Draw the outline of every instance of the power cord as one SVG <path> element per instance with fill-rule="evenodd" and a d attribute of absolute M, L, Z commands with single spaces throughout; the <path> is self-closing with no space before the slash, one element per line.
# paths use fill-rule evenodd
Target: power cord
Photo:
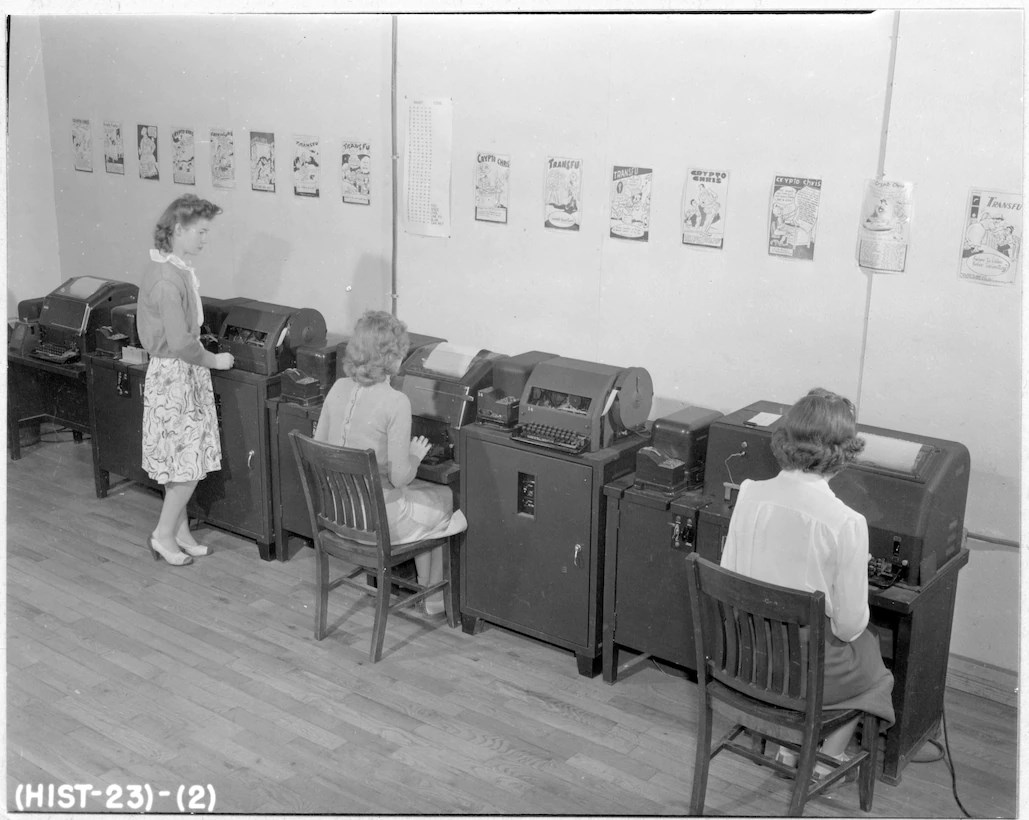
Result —
<path fill-rule="evenodd" d="M 938 740 L 930 738 L 928 742 L 935 746 L 938 751 L 936 756 L 929 758 L 912 758 L 911 763 L 929 763 L 943 760 L 951 775 L 952 793 L 957 804 L 965 817 L 969 818 L 973 817 L 964 806 L 958 794 L 957 787 L 956 773 L 949 745 L 949 739 L 947 729 L 945 709 L 941 709 L 941 716 L 944 741 L 942 745 Z"/>

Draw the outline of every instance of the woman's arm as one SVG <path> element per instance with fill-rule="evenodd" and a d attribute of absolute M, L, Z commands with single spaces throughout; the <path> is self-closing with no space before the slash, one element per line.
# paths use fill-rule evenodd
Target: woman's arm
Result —
<path fill-rule="evenodd" d="M 191 333 L 185 312 L 187 303 L 182 291 L 169 281 L 161 280 L 156 283 L 151 291 L 151 298 L 156 302 L 161 319 L 162 329 L 168 349 L 175 357 L 192 364 L 201 365 L 213 369 L 217 363 L 216 357 L 202 346 L 197 335 Z"/>
<path fill-rule="evenodd" d="M 856 515 L 847 519 L 840 533 L 839 565 L 833 593 L 834 613 L 832 619 L 832 630 L 837 637 L 845 641 L 853 641 L 865 630 L 869 620 L 867 567 L 869 554 L 867 522 L 863 516 Z"/>

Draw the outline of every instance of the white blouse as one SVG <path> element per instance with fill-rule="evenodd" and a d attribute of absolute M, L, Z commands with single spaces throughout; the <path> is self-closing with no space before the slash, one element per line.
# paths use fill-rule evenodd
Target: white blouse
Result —
<path fill-rule="evenodd" d="M 867 523 L 864 516 L 850 508 L 836 497 L 825 478 L 816 474 L 784 469 L 773 479 L 762 481 L 746 480 L 742 483 L 732 515 L 721 561 L 723 567 L 762 581 L 796 589 L 825 592 L 825 611 L 831 620 L 833 633 L 843 641 L 853 641 L 864 631 L 869 619 L 867 568 L 869 556 Z"/>

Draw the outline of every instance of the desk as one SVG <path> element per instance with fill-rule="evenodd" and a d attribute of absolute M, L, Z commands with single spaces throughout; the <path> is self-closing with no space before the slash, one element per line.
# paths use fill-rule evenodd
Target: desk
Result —
<path fill-rule="evenodd" d="M 619 648 L 626 648 L 674 662 L 694 672 L 692 624 L 689 616 L 684 557 L 690 550 L 672 546 L 671 536 L 678 516 L 680 529 L 691 516 L 696 525 L 697 514 L 709 500 L 692 492 L 666 496 L 634 489 L 632 473 L 607 484 L 607 562 L 605 572 L 603 658 L 604 680 L 613 684 L 617 678 Z M 894 674 L 893 699 L 897 722 L 886 732 L 880 779 L 893 785 L 900 783 L 902 770 L 927 740 L 940 732 L 958 572 L 969 561 L 968 549 L 961 549 L 919 590 L 898 586 L 885 589 L 869 588 L 871 624 L 879 635 L 883 659 Z M 698 537 L 695 546 L 703 557 L 718 562 L 720 538 Z"/>
<path fill-rule="evenodd" d="M 92 434 L 89 411 L 86 366 L 82 361 L 66 364 L 59 364 L 36 358 L 8 352 L 8 378 L 7 421 L 8 443 L 12 460 L 20 459 L 19 427 L 22 423 L 42 418 L 71 429 L 75 442 L 81 442 L 85 433 Z"/>

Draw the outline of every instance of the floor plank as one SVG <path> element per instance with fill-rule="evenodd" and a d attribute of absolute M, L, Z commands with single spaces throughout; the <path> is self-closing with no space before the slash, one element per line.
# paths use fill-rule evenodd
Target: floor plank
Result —
<path fill-rule="evenodd" d="M 578 675 L 575 654 L 496 626 L 473 636 L 409 613 L 390 617 L 382 662 L 367 662 L 372 618 L 370 600 L 349 589 L 332 593 L 326 639 L 313 639 L 313 556 L 301 546 L 288 562 L 262 562 L 253 542 L 213 528 L 198 533 L 215 552 L 180 570 L 152 560 L 144 542 L 161 506 L 158 493 L 128 482 L 117 484 L 105 500 L 94 497 L 90 445 L 61 442 L 26 446 L 21 460 L 7 463 L 7 808 L 15 809 L 18 786 L 92 782 L 102 789 L 140 781 L 173 791 L 179 784 L 213 785 L 218 814 L 454 814 L 682 816 L 688 812 L 696 725 L 694 685 L 678 670 L 649 659 L 625 671 L 614 686 Z M 946 692 L 947 733 L 963 804 L 977 817 L 1017 817 L 1017 716 L 1015 710 L 954 689 Z M 878 783 L 872 817 L 955 817 L 961 813 L 951 793 L 949 770 L 928 744 L 897 786 Z M 743 761 L 721 755 L 712 765 L 707 810 L 720 815 L 779 815 L 787 807 L 787 783 Z M 808 816 L 845 817 L 859 814 L 856 786 L 849 784 L 807 806 Z"/>

